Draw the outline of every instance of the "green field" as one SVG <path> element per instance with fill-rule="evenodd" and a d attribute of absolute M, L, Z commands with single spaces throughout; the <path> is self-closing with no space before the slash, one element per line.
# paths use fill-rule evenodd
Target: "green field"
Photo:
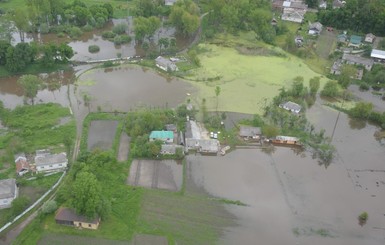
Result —
<path fill-rule="evenodd" d="M 271 48 L 270 51 L 279 55 L 245 55 L 233 48 L 229 48 L 210 44 L 202 44 L 198 47 L 206 51 L 199 55 L 201 67 L 184 77 L 198 87 L 200 91 L 194 102 L 199 105 L 205 97 L 208 110 L 212 111 L 216 110 L 216 105 L 215 86 L 220 86 L 221 92 L 218 98 L 218 111 L 231 111 L 245 113 L 261 113 L 264 106 L 269 100 L 278 94 L 279 90 L 282 86 L 289 87 L 293 79 L 298 76 L 303 76 L 306 87 L 310 78 L 321 75 L 314 72 L 298 58 L 284 52 L 277 48 Z"/>

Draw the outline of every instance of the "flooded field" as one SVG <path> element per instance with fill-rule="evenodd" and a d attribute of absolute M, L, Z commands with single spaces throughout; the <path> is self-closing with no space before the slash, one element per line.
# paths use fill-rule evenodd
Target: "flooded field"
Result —
<path fill-rule="evenodd" d="M 157 189 L 162 189 L 172 191 L 178 191 L 181 189 L 183 181 L 183 166 L 175 161 L 173 160 L 163 160 L 159 161 L 155 160 L 134 160 L 131 165 L 127 183 L 132 186 L 140 186 L 148 188 Z"/>
<path fill-rule="evenodd" d="M 385 212 L 384 208 L 385 196 L 385 146 L 372 136 L 378 128 L 366 123 L 358 129 L 355 121 L 341 113 L 331 143 L 336 146 L 338 153 L 333 163 L 326 169 L 307 152 L 299 153 L 290 148 L 278 147 L 269 155 L 257 149 L 236 150 L 222 157 L 188 156 L 188 177 L 194 181 L 196 185 L 213 196 L 240 201 L 248 206 L 225 205 L 226 210 L 237 217 L 238 225 L 226 229 L 218 244 L 253 244 L 257 241 L 262 244 L 334 244 L 339 245 L 362 244 L 378 245 L 385 243 Z M 338 112 L 318 103 L 308 111 L 308 116 L 318 129 L 325 128 L 327 137 L 332 135 Z M 364 211 L 370 215 L 368 221 L 364 226 L 359 226 L 358 217 Z"/>
<path fill-rule="evenodd" d="M 111 150 L 115 136 L 117 127 L 119 122 L 118 121 L 106 120 L 94 120 L 96 121 L 91 121 L 90 128 L 89 126 L 89 131 L 87 143 L 87 147 L 89 151 L 96 150 L 94 149 L 107 150 Z"/>

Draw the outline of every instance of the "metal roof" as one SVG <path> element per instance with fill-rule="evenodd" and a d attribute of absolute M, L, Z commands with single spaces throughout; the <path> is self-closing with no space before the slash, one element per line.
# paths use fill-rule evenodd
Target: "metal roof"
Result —
<path fill-rule="evenodd" d="M 240 126 L 240 130 L 239 135 L 242 137 L 252 137 L 258 135 L 262 134 L 261 133 L 261 128 L 257 127 L 245 126 Z"/>
<path fill-rule="evenodd" d="M 57 212 L 56 217 L 55 215 L 55 220 L 63 221 L 80 222 L 92 224 L 97 224 L 99 223 L 99 219 L 98 217 L 91 219 L 81 215 L 76 214 L 72 209 L 61 207 Z"/>
<path fill-rule="evenodd" d="M 14 179 L 6 179 L 4 180 L 0 180 L 0 199 L 9 198 L 11 198 L 15 196 L 16 190 L 16 180 Z"/>
<path fill-rule="evenodd" d="M 35 158 L 35 162 L 36 166 L 43 166 L 48 165 L 61 163 L 68 162 L 68 160 L 66 154 L 67 153 L 61 152 L 63 153 L 55 154 L 37 155 Z"/>
<path fill-rule="evenodd" d="M 385 51 L 383 50 L 373 49 L 371 53 L 371 56 L 372 58 L 385 59 Z"/>
<path fill-rule="evenodd" d="M 174 137 L 174 133 L 171 131 L 152 131 L 149 137 L 149 138 L 154 139 L 173 139 Z"/>

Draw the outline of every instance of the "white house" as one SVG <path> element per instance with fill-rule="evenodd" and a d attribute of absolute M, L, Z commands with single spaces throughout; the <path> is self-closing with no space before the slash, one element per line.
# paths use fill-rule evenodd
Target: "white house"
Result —
<path fill-rule="evenodd" d="M 61 171 L 67 168 L 68 163 L 68 159 L 67 158 L 66 153 L 62 152 L 63 153 L 53 154 L 50 153 L 46 154 L 37 154 L 35 158 L 36 171 L 37 173 L 44 172 L 48 172 Z"/>
<path fill-rule="evenodd" d="M 178 67 L 171 61 L 170 60 L 165 58 L 161 56 L 158 56 L 155 60 L 156 66 L 161 69 L 165 71 L 178 71 Z"/>
<path fill-rule="evenodd" d="M 319 35 L 322 31 L 323 26 L 320 22 L 317 22 L 313 23 L 309 25 L 309 29 L 308 34 L 311 35 Z"/>
<path fill-rule="evenodd" d="M 14 199 L 17 198 L 18 194 L 18 189 L 16 185 L 16 180 L 14 179 L 6 179 L 4 180 L 0 180 L 0 209 L 8 208 L 11 207 L 11 204 Z"/>
<path fill-rule="evenodd" d="M 302 107 L 296 103 L 289 101 L 285 103 L 279 105 L 279 107 L 292 112 L 296 114 L 297 114 L 301 111 Z"/>
<path fill-rule="evenodd" d="M 283 13 L 281 17 L 282 20 L 289 21 L 297 23 L 302 23 L 304 16 L 306 12 L 306 10 L 297 9 L 291 8 L 284 8 Z"/>
<path fill-rule="evenodd" d="M 380 62 L 385 62 L 385 51 L 383 50 L 373 49 L 371 53 L 371 59 L 372 57 L 375 61 Z"/>
<path fill-rule="evenodd" d="M 373 43 L 376 37 L 374 34 L 370 33 L 366 34 L 364 41 L 368 43 Z"/>
<path fill-rule="evenodd" d="M 175 4 L 177 0 L 165 0 L 165 5 L 167 6 L 171 6 Z"/>

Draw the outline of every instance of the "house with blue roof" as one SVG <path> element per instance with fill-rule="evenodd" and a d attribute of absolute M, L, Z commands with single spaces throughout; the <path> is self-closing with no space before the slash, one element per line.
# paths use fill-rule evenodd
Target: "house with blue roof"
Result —
<path fill-rule="evenodd" d="M 174 139 L 174 132 L 172 131 L 152 131 L 149 137 L 149 140 L 152 141 L 158 140 L 167 143 L 173 143 Z"/>
<path fill-rule="evenodd" d="M 350 46 L 358 48 L 362 45 L 362 40 L 364 39 L 360 36 L 355 35 L 351 35 L 350 38 L 350 40 L 348 46 Z"/>

